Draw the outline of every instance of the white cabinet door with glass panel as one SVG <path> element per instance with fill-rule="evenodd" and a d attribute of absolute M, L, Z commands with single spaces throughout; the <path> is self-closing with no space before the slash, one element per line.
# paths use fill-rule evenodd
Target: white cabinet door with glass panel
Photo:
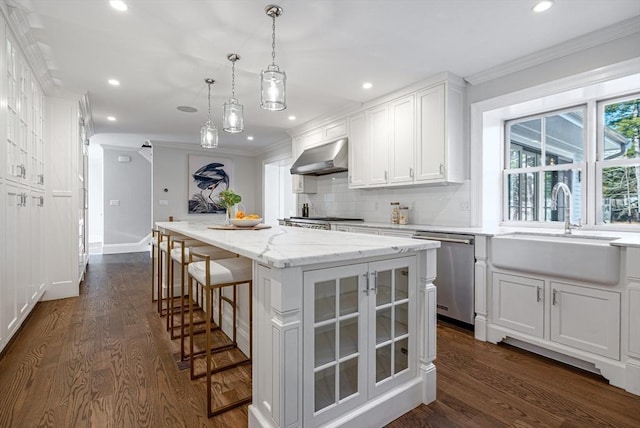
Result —
<path fill-rule="evenodd" d="M 411 348 L 415 339 L 415 303 L 411 284 L 415 284 L 416 268 L 415 256 L 397 259 L 310 271 L 304 273 L 304 382 L 304 404 L 305 426 L 317 426 L 325 423 L 415 375 L 416 369 L 415 352 Z"/>

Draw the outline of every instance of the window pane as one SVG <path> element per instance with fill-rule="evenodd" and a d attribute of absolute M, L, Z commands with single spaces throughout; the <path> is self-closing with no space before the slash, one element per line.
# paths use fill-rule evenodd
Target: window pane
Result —
<path fill-rule="evenodd" d="M 602 134 L 604 145 L 604 160 L 626 158 L 640 158 L 640 116 L 639 112 L 640 108 L 640 98 L 636 98 L 629 100 L 605 105 L 603 122 L 605 126 Z"/>
<path fill-rule="evenodd" d="M 639 190 L 638 181 L 640 174 L 640 166 L 623 167 L 613 167 L 603 168 L 602 175 L 602 222 L 614 224 L 640 224 L 639 207 Z"/>
<path fill-rule="evenodd" d="M 541 127 L 542 119 L 536 119 L 515 123 L 509 125 L 510 147 L 510 161 L 509 159 L 510 168 L 517 168 L 538 166 L 541 152 Z"/>
<path fill-rule="evenodd" d="M 538 221 L 538 216 L 537 203 L 536 199 L 537 197 L 540 173 L 521 173 L 519 174 L 509 174 L 508 179 L 508 219 L 514 221 Z"/>
<path fill-rule="evenodd" d="M 543 221 L 557 221 L 564 222 L 567 205 L 566 196 L 564 191 L 559 189 L 556 197 L 557 205 L 557 209 L 553 210 L 551 197 L 553 189 L 558 183 L 564 183 L 569 187 L 570 193 L 569 203 L 571 214 L 570 222 L 575 223 L 584 218 L 582 206 L 582 192 L 583 188 L 581 171 L 577 169 L 565 171 L 553 171 L 545 172 L 544 199 L 545 203 Z"/>
<path fill-rule="evenodd" d="M 584 158 L 584 142 L 583 109 L 556 114 L 545 118 L 545 165 L 553 165 L 582 162 Z"/>

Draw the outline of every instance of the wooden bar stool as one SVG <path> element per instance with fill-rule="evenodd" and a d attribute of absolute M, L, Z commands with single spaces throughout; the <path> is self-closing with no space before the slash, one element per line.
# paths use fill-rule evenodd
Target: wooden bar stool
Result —
<path fill-rule="evenodd" d="M 205 301 L 203 307 L 205 312 L 206 326 L 205 332 L 206 338 L 206 347 L 204 355 L 206 359 L 206 373 L 197 375 L 194 372 L 194 362 L 195 358 L 193 346 L 193 298 L 189 299 L 190 322 L 189 326 L 190 342 L 190 369 L 191 379 L 195 379 L 203 376 L 207 376 L 207 406 L 208 416 L 211 417 L 251 402 L 251 396 L 228 403 L 213 409 L 212 400 L 212 375 L 227 370 L 246 364 L 250 364 L 252 355 L 252 260 L 242 257 L 223 259 L 212 261 L 208 255 L 196 253 L 193 249 L 190 253 L 190 262 L 188 266 L 189 284 L 189 289 L 191 293 L 195 284 L 204 290 Z M 232 349 L 237 348 L 237 287 L 242 284 L 249 284 L 249 297 L 248 301 L 249 311 L 249 355 L 244 359 L 212 368 L 212 355 Z M 212 320 L 213 310 L 212 303 L 214 290 L 219 290 L 218 309 L 218 327 L 222 324 L 223 303 L 230 304 L 233 314 L 231 343 L 218 346 L 212 348 Z M 233 287 L 233 297 L 230 299 L 222 294 L 223 287 Z M 195 261 L 197 258 L 204 261 Z"/>
<path fill-rule="evenodd" d="M 181 346 L 181 360 L 183 361 L 191 355 L 185 352 L 185 339 L 187 332 L 186 327 L 188 324 L 185 320 L 185 315 L 188 311 L 188 306 L 185 300 L 185 295 L 187 290 L 186 283 L 186 268 L 189 263 L 191 249 L 200 254 L 208 255 L 212 260 L 237 257 L 237 254 L 212 246 L 203 246 L 202 242 L 190 247 L 190 241 L 186 240 L 174 239 L 171 243 L 172 248 L 170 252 L 171 260 L 171 273 L 169 284 L 169 297 L 172 301 L 175 297 L 180 297 L 179 316 L 180 323 L 176 324 L 174 316 L 167 316 L 167 328 L 171 335 L 171 339 L 175 339 L 180 338 Z M 180 263 L 180 289 L 179 296 L 174 296 L 175 290 L 175 263 Z M 200 302 L 203 300 L 194 296 L 195 300 Z M 171 306 L 175 309 L 177 307 Z"/>

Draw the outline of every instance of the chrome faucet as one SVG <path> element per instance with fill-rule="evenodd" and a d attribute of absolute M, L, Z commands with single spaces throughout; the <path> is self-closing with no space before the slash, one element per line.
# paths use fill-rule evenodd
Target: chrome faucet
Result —
<path fill-rule="evenodd" d="M 554 186 L 552 190 L 551 197 L 551 210 L 557 210 L 557 199 L 559 190 L 563 190 L 565 198 L 564 227 L 564 234 L 571 234 L 572 228 L 577 228 L 581 227 L 580 221 L 576 224 L 571 223 L 571 192 L 569 188 L 566 184 L 562 182 L 557 182 Z"/>

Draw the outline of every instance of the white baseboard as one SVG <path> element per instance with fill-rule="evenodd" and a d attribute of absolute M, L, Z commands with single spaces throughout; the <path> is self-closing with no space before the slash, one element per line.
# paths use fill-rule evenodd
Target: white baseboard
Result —
<path fill-rule="evenodd" d="M 41 301 L 47 301 L 79 296 L 79 284 L 74 281 L 62 281 L 58 282 L 54 282 L 49 285 L 46 290 L 42 296 Z"/>
<path fill-rule="evenodd" d="M 149 245 L 151 237 L 151 234 L 149 234 L 136 243 L 109 244 L 102 244 L 102 254 L 111 254 L 128 253 L 149 251 Z"/>

